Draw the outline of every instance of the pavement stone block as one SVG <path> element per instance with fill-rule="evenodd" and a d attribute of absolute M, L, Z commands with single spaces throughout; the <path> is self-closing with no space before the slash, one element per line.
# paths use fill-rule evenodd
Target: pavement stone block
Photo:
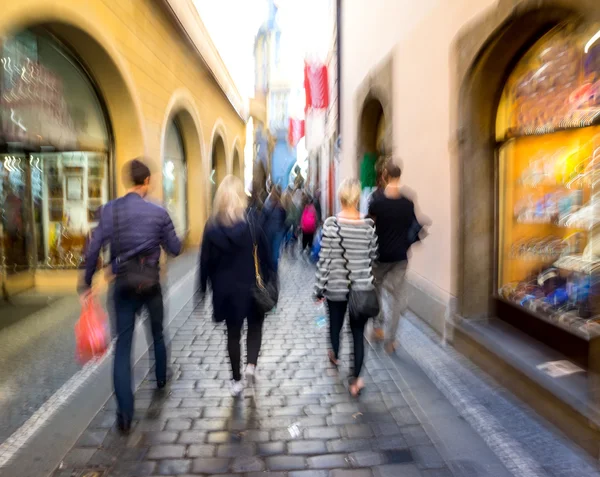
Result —
<path fill-rule="evenodd" d="M 296 454 L 313 455 L 326 453 L 327 449 L 326 442 L 321 440 L 301 440 L 299 441 L 293 441 L 288 443 L 288 452 L 291 454 Z"/>
<path fill-rule="evenodd" d="M 360 451 L 365 450 L 371 450 L 372 445 L 370 439 L 341 439 L 337 440 L 333 440 L 328 442 L 328 447 L 331 452 L 338 453 L 347 453 Z"/>
<path fill-rule="evenodd" d="M 236 443 L 234 444 L 224 444 L 218 445 L 217 450 L 217 456 L 220 457 L 234 458 L 237 457 L 248 457 L 252 456 L 256 454 L 256 446 L 251 443 Z"/>
<path fill-rule="evenodd" d="M 244 472 L 257 472 L 265 470 L 265 464 L 263 460 L 257 457 L 247 456 L 242 456 L 234 459 L 231 465 L 231 469 L 235 472 L 243 473 Z"/>
<path fill-rule="evenodd" d="M 285 453 L 286 446 L 284 442 L 266 442 L 262 443 L 257 443 L 257 451 L 259 455 L 266 456 L 279 455 Z"/>
<path fill-rule="evenodd" d="M 346 455 L 344 454 L 326 454 L 324 455 L 320 455 L 308 458 L 307 460 L 309 468 L 316 469 L 331 469 L 349 467 L 350 464 Z"/>
<path fill-rule="evenodd" d="M 192 425 L 192 419 L 169 419 L 165 427 L 165 430 L 170 431 L 180 431 L 187 430 L 191 429 Z"/>
<path fill-rule="evenodd" d="M 200 444 L 205 442 L 207 433 L 206 431 L 190 430 L 192 431 L 184 431 L 179 433 L 178 437 L 177 442 L 181 444 Z"/>
<path fill-rule="evenodd" d="M 193 426 L 192 426 L 194 430 L 213 431 L 217 431 L 225 429 L 227 424 L 226 420 L 222 419 L 197 419 L 193 421 Z"/>
<path fill-rule="evenodd" d="M 309 427 L 304 430 L 304 438 L 309 439 L 326 439 L 328 440 L 333 439 L 337 439 L 341 437 L 341 428 L 337 427 Z"/>
<path fill-rule="evenodd" d="M 272 457 L 267 457 L 267 468 L 270 470 L 280 471 L 289 470 L 298 470 L 306 468 L 306 461 L 304 457 L 292 456 L 276 456 Z"/>
<path fill-rule="evenodd" d="M 213 474 L 226 473 L 229 469 L 230 459 L 224 458 L 198 458 L 193 461 L 192 470 L 193 473 L 202 474 Z"/>
<path fill-rule="evenodd" d="M 167 459 L 158 462 L 157 471 L 159 475 L 179 475 L 184 474 L 190 471 L 192 462 L 191 460 L 181 459 Z"/>
<path fill-rule="evenodd" d="M 196 445 L 191 445 L 187 447 L 186 457 L 194 458 L 203 457 L 214 457 L 216 453 L 216 446 L 212 445 L 204 444 L 198 444 Z"/>
<path fill-rule="evenodd" d="M 350 425 L 343 426 L 344 432 L 344 436 L 350 438 L 371 438 L 374 434 L 372 429 L 369 424 L 354 424 Z"/>
<path fill-rule="evenodd" d="M 227 443 L 231 441 L 232 437 L 230 433 L 225 431 L 220 431 L 222 432 L 209 432 L 207 436 L 207 442 L 213 444 L 223 444 Z"/>
<path fill-rule="evenodd" d="M 169 459 L 173 459 L 184 458 L 186 451 L 186 446 L 182 445 L 163 445 L 155 446 L 151 447 L 148 453 L 148 458 L 152 460 Z"/>

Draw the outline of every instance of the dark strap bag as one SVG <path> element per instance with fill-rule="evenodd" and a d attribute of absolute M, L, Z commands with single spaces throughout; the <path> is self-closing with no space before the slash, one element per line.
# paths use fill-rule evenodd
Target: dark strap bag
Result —
<path fill-rule="evenodd" d="M 260 269 L 260 263 L 258 255 L 258 243 L 256 239 L 256 234 L 253 221 L 249 219 L 249 226 L 253 242 L 253 257 L 255 270 L 256 282 L 253 292 L 254 301 L 260 312 L 264 314 L 269 312 L 277 306 L 279 295 L 279 284 L 276 276 L 273 275 L 269 281 L 264 281 Z"/>
<path fill-rule="evenodd" d="M 350 278 L 351 274 L 348 265 L 348 260 L 346 257 L 346 250 L 343 244 L 344 241 L 341 232 L 341 228 L 336 218 L 337 231 L 345 260 L 345 267 L 348 274 L 349 289 L 348 300 L 348 309 L 351 322 L 359 323 L 363 325 L 371 318 L 376 317 L 380 311 L 380 306 L 378 296 L 375 289 L 367 290 L 357 290 L 352 287 L 352 282 Z"/>
<path fill-rule="evenodd" d="M 149 258 L 144 253 L 144 246 L 138 248 L 123 255 L 120 244 L 119 220 L 118 216 L 119 200 L 116 200 L 113 206 L 113 231 L 115 238 L 115 243 L 116 247 L 115 254 L 117 266 L 117 276 L 122 285 L 131 291 L 138 294 L 145 294 L 157 288 L 160 283 L 160 276 L 158 264 L 153 264 L 149 263 Z"/>

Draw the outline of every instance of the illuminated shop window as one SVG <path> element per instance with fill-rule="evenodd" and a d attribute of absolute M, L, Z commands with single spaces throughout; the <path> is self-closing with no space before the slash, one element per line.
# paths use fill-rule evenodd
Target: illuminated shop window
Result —
<path fill-rule="evenodd" d="M 539 317 L 579 334 L 588 336 L 600 326 L 595 321 L 600 315 L 600 300 L 596 268 L 600 265 L 600 129 L 600 44 L 599 27 L 568 25 L 559 26 L 541 38 L 519 62 L 507 81 L 499 106 L 497 120 L 497 137 L 499 141 L 498 254 L 498 292 L 500 298 L 526 308 Z"/>
<path fill-rule="evenodd" d="M 0 203 L 6 212 L 2 218 L 0 254 L 10 274 L 36 267 L 61 268 L 75 268 L 80 266 L 86 238 L 96 223 L 96 212 L 108 199 L 111 184 L 109 166 L 109 134 L 104 112 L 97 94 L 89 78 L 75 58 L 50 37 L 38 32 L 26 31 L 2 40 L 2 70 L 0 120 L 0 141 L 3 149 L 0 155 Z"/>

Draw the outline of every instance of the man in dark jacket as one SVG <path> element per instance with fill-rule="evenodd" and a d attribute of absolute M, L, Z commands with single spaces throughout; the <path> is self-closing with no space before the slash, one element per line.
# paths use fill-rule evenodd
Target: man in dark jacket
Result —
<path fill-rule="evenodd" d="M 373 273 L 382 304 L 380 316 L 374 320 L 374 339 L 385 339 L 385 350 L 391 354 L 396 349 L 396 336 L 401 315 L 406 311 L 407 303 L 405 292 L 405 278 L 408 261 L 408 250 L 418 240 L 422 227 L 416 219 L 414 202 L 402 192 L 400 183 L 401 169 L 393 160 L 388 160 L 385 164 L 383 172 L 385 187 L 381 193 L 373 194 L 369 207 L 369 215 L 375 222 L 376 232 L 378 240 L 378 259 L 373 268 Z M 387 331 L 383 333 L 383 324 L 387 325 Z"/>
<path fill-rule="evenodd" d="M 139 293 L 129 287 L 124 275 L 123 262 L 142 255 L 148 267 L 156 267 L 158 273 L 161 247 L 170 254 L 179 255 L 182 245 L 176 234 L 171 218 L 165 209 L 145 200 L 149 187 L 151 174 L 149 168 L 140 160 L 136 159 L 128 163 L 124 168 L 133 186 L 125 196 L 107 203 L 101 211 L 98 226 L 94 229 L 85 257 L 86 266 L 84 282 L 85 294 L 90 293 L 92 282 L 101 249 L 105 245 L 110 244 L 111 261 L 112 270 L 116 277 L 114 288 L 114 305 L 116 316 L 116 327 L 117 339 L 114 363 L 114 385 L 118 408 L 117 415 L 119 429 L 126 434 L 130 429 L 134 411 L 134 397 L 132 392 L 131 371 L 131 349 L 136 315 L 145 305 L 149 315 L 155 351 L 157 387 L 164 388 L 167 380 L 167 356 L 163 333 L 163 322 L 164 310 L 162 292 L 159 283 L 143 293 Z"/>

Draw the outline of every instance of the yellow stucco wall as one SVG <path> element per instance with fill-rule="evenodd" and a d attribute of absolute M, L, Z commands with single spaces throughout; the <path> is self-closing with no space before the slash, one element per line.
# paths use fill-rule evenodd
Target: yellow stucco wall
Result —
<path fill-rule="evenodd" d="M 134 157 L 145 154 L 151 161 L 155 173 L 152 196 L 162 199 L 162 147 L 167 124 L 177 114 L 180 121 L 188 163 L 188 197 L 189 243 L 199 244 L 208 209 L 210 165 L 212 141 L 218 133 L 224 138 L 228 173 L 232 172 L 233 152 L 237 149 L 242 162 L 245 140 L 245 124 L 228 101 L 195 52 L 174 24 L 159 0 L 21 0 L 17 2 L 4 2 L 0 19 L 0 36 L 7 36 L 24 28 L 43 25 L 54 34 L 82 60 L 97 83 L 107 107 L 114 136 L 115 169 L 119 175 L 122 164 Z M 124 185 L 118 177 L 117 188 L 119 194 L 123 193 Z"/>

